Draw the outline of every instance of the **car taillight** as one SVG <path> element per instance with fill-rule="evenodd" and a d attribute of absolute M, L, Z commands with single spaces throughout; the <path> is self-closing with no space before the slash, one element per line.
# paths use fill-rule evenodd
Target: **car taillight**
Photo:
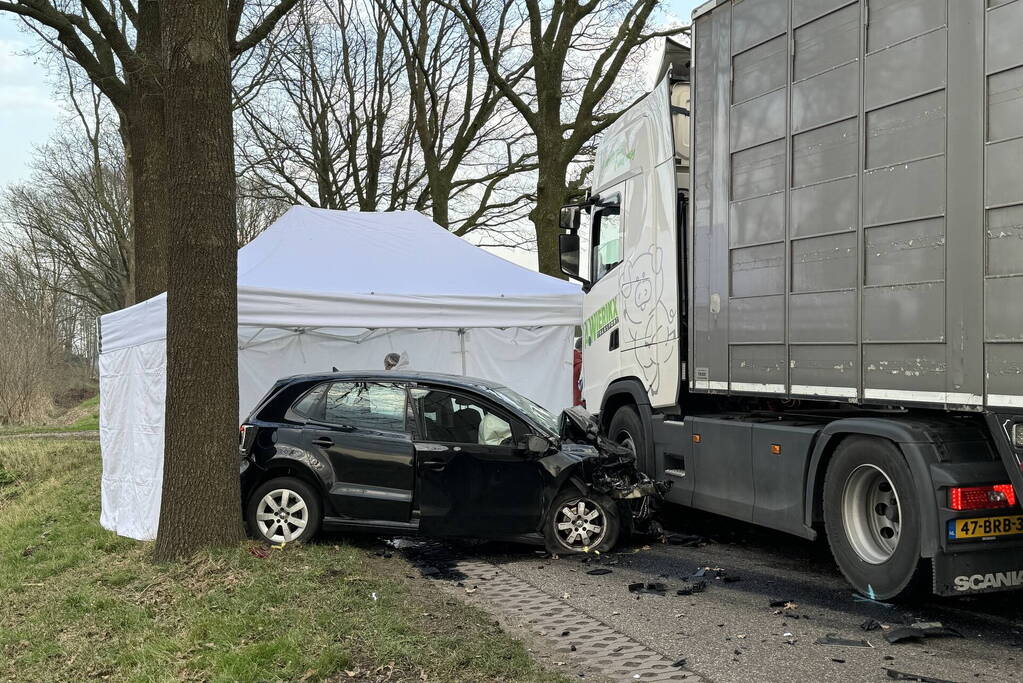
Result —
<path fill-rule="evenodd" d="M 246 456 L 250 450 L 255 434 L 255 427 L 252 425 L 244 425 L 240 425 L 239 434 L 239 451 L 241 455 Z"/>
<path fill-rule="evenodd" d="M 1016 494 L 1011 484 L 998 484 L 1000 485 L 965 487 L 954 487 L 949 489 L 949 506 L 955 510 L 970 510 L 1012 507 L 1016 505 Z"/>

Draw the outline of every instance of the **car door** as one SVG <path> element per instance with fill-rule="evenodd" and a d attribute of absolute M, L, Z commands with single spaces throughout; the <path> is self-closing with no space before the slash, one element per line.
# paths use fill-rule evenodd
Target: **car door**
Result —
<path fill-rule="evenodd" d="M 334 479 L 328 491 L 329 501 L 339 517 L 370 522 L 408 523 L 411 519 L 414 478 L 414 454 L 410 428 L 406 418 L 407 398 L 405 386 L 399 383 L 337 381 L 328 384 L 321 407 L 317 408 L 305 426 L 309 446 L 327 456 L 333 470 Z"/>
<path fill-rule="evenodd" d="M 484 398 L 468 392 L 421 386 L 409 388 L 417 422 L 417 433 L 415 442 L 417 478 L 417 499 L 420 516 L 420 529 L 425 533 L 439 535 L 505 536 L 529 533 L 538 530 L 543 505 L 543 480 L 539 462 L 518 446 L 527 432 L 526 425 L 507 410 Z"/>

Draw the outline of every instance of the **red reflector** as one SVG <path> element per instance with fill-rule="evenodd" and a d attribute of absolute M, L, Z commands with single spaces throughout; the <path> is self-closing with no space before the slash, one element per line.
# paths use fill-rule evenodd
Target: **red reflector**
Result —
<path fill-rule="evenodd" d="M 970 510 L 1012 507 L 1016 505 L 1016 497 L 1015 492 L 1011 484 L 999 484 L 1001 485 L 970 487 L 954 487 L 949 490 L 950 507 L 955 510 Z"/>

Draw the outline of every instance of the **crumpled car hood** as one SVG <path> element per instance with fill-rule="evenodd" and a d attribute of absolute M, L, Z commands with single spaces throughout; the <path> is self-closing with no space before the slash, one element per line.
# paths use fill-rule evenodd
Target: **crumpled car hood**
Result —
<path fill-rule="evenodd" d="M 576 406 L 562 411 L 560 421 L 560 434 L 562 441 L 562 454 L 582 460 L 582 469 L 587 483 L 596 490 L 617 499 L 636 499 L 651 496 L 659 499 L 667 489 L 667 484 L 654 481 L 636 468 L 636 459 L 633 451 L 608 439 L 600 433 L 600 427 L 596 418 L 582 407 Z"/>

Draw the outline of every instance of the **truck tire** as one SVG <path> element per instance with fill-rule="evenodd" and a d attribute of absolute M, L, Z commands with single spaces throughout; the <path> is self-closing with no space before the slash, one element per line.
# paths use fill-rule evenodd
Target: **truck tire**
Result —
<path fill-rule="evenodd" d="M 642 422 L 638 413 L 633 406 L 623 406 L 614 413 L 609 423 L 608 436 L 614 442 L 632 449 L 635 455 L 637 467 L 641 470 L 650 473 L 647 467 L 648 457 L 646 450 L 646 440 Z"/>
<path fill-rule="evenodd" d="M 835 560 L 846 579 L 857 591 L 873 599 L 888 600 L 913 593 L 918 587 L 921 572 L 920 506 L 923 500 L 916 488 L 909 468 L 900 450 L 888 440 L 863 437 L 853 437 L 841 442 L 829 463 L 824 484 L 823 510 L 828 541 Z"/>
<path fill-rule="evenodd" d="M 279 477 L 263 483 L 254 490 L 246 507 L 246 519 L 250 532 L 258 539 L 271 544 L 307 542 L 313 538 L 319 529 L 322 517 L 322 508 L 318 494 L 304 481 L 290 477 Z"/>
<path fill-rule="evenodd" d="M 556 496 L 547 514 L 544 526 L 545 543 L 549 552 L 557 554 L 570 554 L 611 551 L 619 541 L 621 529 L 618 504 L 607 496 L 593 492 L 585 494 L 572 487 L 564 490 Z"/>

